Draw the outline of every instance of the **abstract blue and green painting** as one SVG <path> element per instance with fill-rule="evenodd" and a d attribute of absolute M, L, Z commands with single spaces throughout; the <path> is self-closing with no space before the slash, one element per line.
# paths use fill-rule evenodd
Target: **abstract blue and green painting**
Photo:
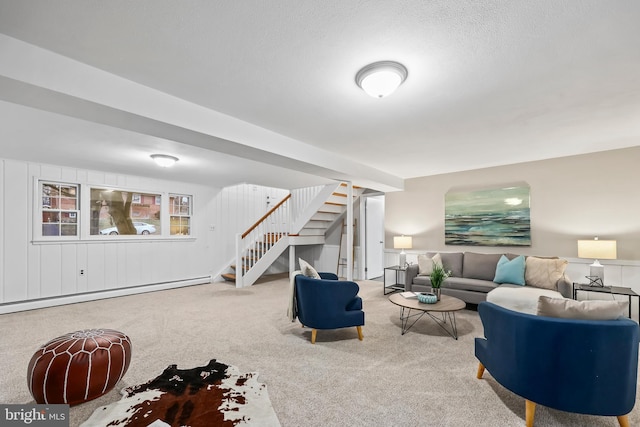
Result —
<path fill-rule="evenodd" d="M 531 246 L 530 213 L 530 188 L 526 186 L 488 189 L 470 191 L 450 191 L 445 196 L 445 244 L 450 245 L 495 246 Z"/>

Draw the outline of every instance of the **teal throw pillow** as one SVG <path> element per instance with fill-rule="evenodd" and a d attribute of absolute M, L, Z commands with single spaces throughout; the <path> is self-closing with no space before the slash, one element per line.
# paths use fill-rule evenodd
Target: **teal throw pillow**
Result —
<path fill-rule="evenodd" d="M 522 255 L 510 260 L 503 254 L 497 264 L 496 273 L 494 280 L 494 282 L 499 284 L 506 283 L 515 284 L 525 286 L 525 257 Z"/>

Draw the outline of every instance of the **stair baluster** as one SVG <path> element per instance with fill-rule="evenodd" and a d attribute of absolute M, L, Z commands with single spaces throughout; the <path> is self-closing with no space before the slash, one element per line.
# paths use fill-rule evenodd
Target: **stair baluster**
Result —
<path fill-rule="evenodd" d="M 275 206 L 246 231 L 236 236 L 236 261 L 235 266 L 236 274 L 223 274 L 224 280 L 235 281 L 236 287 L 251 286 L 267 269 L 290 245 L 323 244 L 326 230 L 346 213 L 349 198 L 342 189 L 347 185 L 338 183 L 328 185 L 296 189 Z M 356 194 L 352 197 L 357 198 L 360 194 Z"/>

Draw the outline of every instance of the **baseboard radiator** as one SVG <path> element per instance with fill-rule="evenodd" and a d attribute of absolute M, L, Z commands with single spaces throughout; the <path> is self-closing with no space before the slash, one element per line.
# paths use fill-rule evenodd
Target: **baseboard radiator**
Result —
<path fill-rule="evenodd" d="M 127 287 L 96 291 L 54 297 L 31 300 L 19 301 L 0 304 L 0 314 L 4 314 L 63 305 L 97 300 L 138 294 L 157 291 L 209 283 L 213 280 L 211 276 L 203 276 L 201 277 L 192 278 L 175 281 L 155 283 Z"/>

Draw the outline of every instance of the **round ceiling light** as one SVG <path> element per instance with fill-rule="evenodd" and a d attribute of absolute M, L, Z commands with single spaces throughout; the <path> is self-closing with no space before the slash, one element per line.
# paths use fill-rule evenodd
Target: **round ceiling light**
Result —
<path fill-rule="evenodd" d="M 153 154 L 150 156 L 156 163 L 156 164 L 162 167 L 170 167 L 174 165 L 179 159 L 176 157 L 168 155 L 162 154 Z"/>
<path fill-rule="evenodd" d="M 391 94 L 406 80 L 408 73 L 407 69 L 401 64 L 393 61 L 382 61 L 370 64 L 362 68 L 356 75 L 356 84 L 360 87 L 369 95 L 376 98 L 382 98 Z"/>

